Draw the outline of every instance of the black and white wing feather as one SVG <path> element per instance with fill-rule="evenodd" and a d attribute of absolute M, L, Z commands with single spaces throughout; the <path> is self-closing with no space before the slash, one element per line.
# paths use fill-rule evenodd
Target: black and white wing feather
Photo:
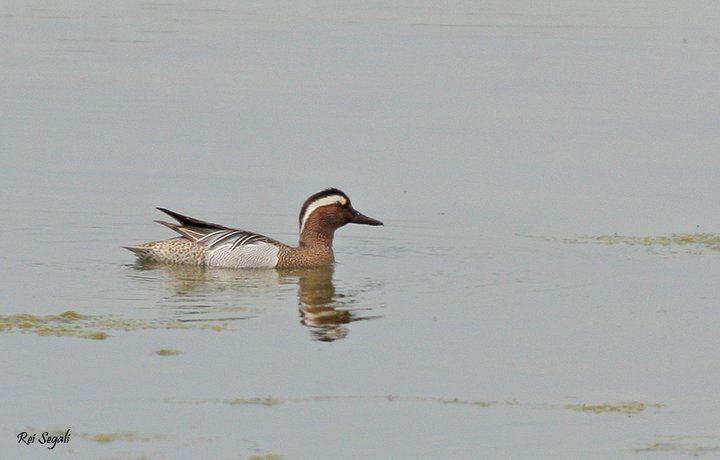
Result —
<path fill-rule="evenodd" d="M 251 245 L 261 243 L 266 243 L 275 244 L 276 241 L 263 235 L 242 230 L 228 229 L 216 230 L 208 233 L 196 240 L 196 242 L 203 244 L 210 250 L 222 248 L 233 250 L 240 246 L 247 245 Z"/>
<path fill-rule="evenodd" d="M 157 208 L 177 220 L 178 224 L 161 221 L 157 222 L 170 228 L 193 242 L 203 245 L 207 250 L 207 264 L 213 266 L 240 267 L 274 267 L 277 262 L 279 251 L 283 244 L 273 239 L 260 234 L 203 221 L 162 208 Z"/>

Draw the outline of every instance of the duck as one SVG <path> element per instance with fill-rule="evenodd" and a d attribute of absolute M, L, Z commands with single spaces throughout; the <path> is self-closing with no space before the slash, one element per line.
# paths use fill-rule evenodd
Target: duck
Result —
<path fill-rule="evenodd" d="M 261 234 L 204 221 L 183 215 L 162 207 L 156 208 L 174 219 L 177 223 L 158 220 L 154 221 L 179 233 L 180 237 L 123 247 L 136 254 L 139 261 L 169 264 L 182 264 L 215 267 L 238 268 L 298 268 L 327 266 L 334 264 L 333 240 L 335 231 L 349 223 L 376 226 L 384 225 L 381 221 L 367 216 L 354 209 L 347 194 L 336 188 L 329 188 L 312 195 L 304 202 L 299 215 L 299 242 L 297 246 L 291 246 Z"/>

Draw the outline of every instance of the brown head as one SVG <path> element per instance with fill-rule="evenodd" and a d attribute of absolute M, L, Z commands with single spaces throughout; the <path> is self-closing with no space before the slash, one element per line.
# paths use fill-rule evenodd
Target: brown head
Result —
<path fill-rule="evenodd" d="M 330 188 L 313 195 L 306 200 L 299 215 L 300 241 L 301 245 L 316 243 L 331 245 L 335 230 L 349 223 L 363 224 L 376 226 L 384 223 L 364 215 L 352 207 L 349 197 L 343 192 L 335 188 Z"/>

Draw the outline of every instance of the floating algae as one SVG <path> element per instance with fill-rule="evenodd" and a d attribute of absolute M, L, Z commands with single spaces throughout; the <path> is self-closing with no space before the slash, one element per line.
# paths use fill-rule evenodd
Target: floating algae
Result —
<path fill-rule="evenodd" d="M 104 433 L 94 434 L 82 433 L 77 435 L 87 440 L 102 443 L 107 443 L 119 441 L 132 442 L 150 442 L 167 438 L 167 435 L 155 434 L 143 434 L 132 432 L 119 432 L 115 433 Z"/>
<path fill-rule="evenodd" d="M 635 453 L 658 452 L 672 453 L 697 457 L 712 453 L 717 454 L 720 450 L 720 446 L 717 442 L 717 438 L 709 437 L 662 436 L 658 436 L 659 440 L 633 449 Z"/>
<path fill-rule="evenodd" d="M 483 407 L 490 407 L 498 405 L 518 405 L 519 403 L 515 401 L 497 401 L 475 400 L 466 400 L 457 398 L 449 399 L 435 398 L 433 399 L 442 404 L 452 404 L 472 406 Z"/>
<path fill-rule="evenodd" d="M 673 233 L 673 234 L 662 236 L 636 236 L 608 235 L 582 238 L 577 240 L 570 240 L 570 242 L 593 242 L 611 245 L 625 245 L 636 246 L 659 247 L 669 248 L 675 246 L 681 246 L 687 250 L 697 252 L 703 250 L 712 250 L 716 251 L 720 250 L 720 235 L 707 233 Z"/>
<path fill-rule="evenodd" d="M 126 319 L 110 316 L 87 316 L 74 311 L 67 311 L 57 315 L 40 316 L 28 314 L 0 315 L 0 332 L 9 332 L 32 333 L 43 336 L 67 336 L 95 340 L 103 340 L 109 337 L 108 331 L 129 331 L 151 329 L 202 329 L 220 331 L 226 328 L 221 325 L 214 325 L 185 322 L 175 320 L 165 321 L 155 321 Z"/>
<path fill-rule="evenodd" d="M 173 356 L 180 355 L 182 352 L 180 350 L 172 349 L 158 349 L 154 351 L 155 354 L 159 356 Z"/>
<path fill-rule="evenodd" d="M 213 442 L 223 439 L 217 436 L 200 436 L 190 438 L 184 435 L 180 440 L 178 435 L 174 434 L 150 433 L 146 433 L 127 431 L 128 432 L 90 433 L 79 433 L 77 436 L 88 441 L 95 442 L 101 444 L 108 444 L 117 442 L 134 443 L 140 442 L 147 443 L 166 441 L 170 441 L 174 443 L 188 443 L 188 441 L 195 443 L 200 443 Z M 251 460 L 280 460 L 284 459 L 280 455 L 272 453 L 260 453 L 263 449 L 258 448 L 257 443 L 249 441 L 240 441 L 248 445 L 253 453 L 249 458 Z M 233 438 L 234 443 L 238 441 Z"/>
<path fill-rule="evenodd" d="M 407 397 L 390 395 L 384 396 L 370 396 L 350 395 L 322 396 L 319 395 L 295 398 L 281 398 L 269 396 L 265 397 L 242 397 L 219 400 L 199 400 L 183 401 L 166 399 L 165 403 L 182 404 L 211 404 L 244 405 L 276 406 L 286 404 L 331 401 L 384 401 L 391 402 L 395 401 L 426 402 L 431 402 L 443 404 L 452 404 L 479 407 L 484 408 L 501 405 L 506 406 L 516 406 L 521 404 L 516 401 L 501 401 L 467 400 L 455 398 L 419 397 Z"/>
<path fill-rule="evenodd" d="M 57 315 L 53 315 L 41 316 L 28 314 L 0 315 L 0 332 L 13 331 L 17 330 L 24 333 L 30 332 L 39 335 L 64 336 L 72 336 L 89 339 L 98 340 L 102 340 L 108 337 L 107 333 L 99 331 L 88 330 L 83 324 L 87 317 L 74 311 L 67 311 Z"/>
<path fill-rule="evenodd" d="M 562 407 L 566 409 L 581 412 L 604 413 L 610 413 L 637 414 L 642 412 L 647 408 L 661 408 L 666 406 L 663 404 L 649 404 L 638 402 L 621 402 L 623 403 L 609 404 L 567 404 Z"/>
<path fill-rule="evenodd" d="M 341 395 L 329 396 L 316 395 L 296 398 L 283 398 L 271 396 L 263 397 L 241 397 L 219 400 L 179 400 L 165 399 L 164 403 L 177 404 L 191 404 L 195 405 L 210 404 L 243 405 L 276 406 L 280 405 L 330 401 L 386 401 L 390 403 L 397 401 L 465 406 L 483 409 L 493 407 L 536 407 L 548 409 L 562 409 L 594 414 L 609 413 L 624 414 L 630 416 L 638 414 L 649 408 L 665 408 L 666 404 L 654 403 L 644 403 L 635 401 L 610 404 L 567 404 L 563 405 L 547 404 L 528 404 L 513 400 L 503 401 L 414 396 L 409 397 L 405 396 L 390 395 L 382 396 Z"/>
<path fill-rule="evenodd" d="M 250 398 L 236 398 L 228 399 L 221 401 L 225 404 L 232 405 L 252 405 L 273 406 L 282 404 L 283 401 L 279 399 L 270 397 L 254 397 Z"/>

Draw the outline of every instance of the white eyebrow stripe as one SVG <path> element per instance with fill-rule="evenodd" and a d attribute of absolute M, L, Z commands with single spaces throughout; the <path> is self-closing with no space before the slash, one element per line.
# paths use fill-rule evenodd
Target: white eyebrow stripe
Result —
<path fill-rule="evenodd" d="M 347 199 L 340 195 L 330 195 L 318 199 L 310 204 L 306 209 L 301 221 L 300 230 L 300 234 L 303 231 L 305 224 L 309 217 L 314 211 L 320 207 L 334 204 L 338 202 L 342 205 L 347 205 Z"/>

